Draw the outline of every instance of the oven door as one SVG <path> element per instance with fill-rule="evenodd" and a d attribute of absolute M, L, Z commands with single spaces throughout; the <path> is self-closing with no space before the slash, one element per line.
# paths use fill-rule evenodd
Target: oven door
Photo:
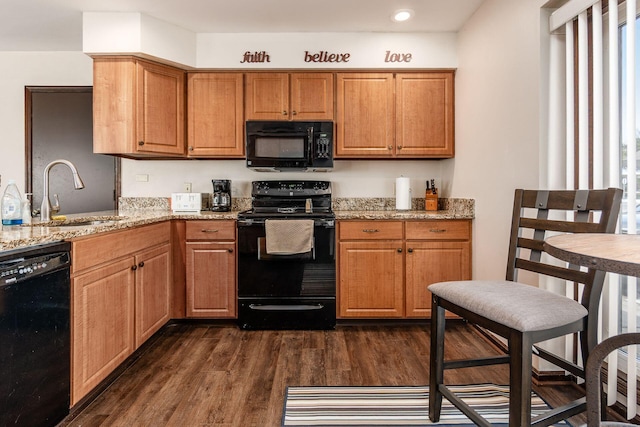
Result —
<path fill-rule="evenodd" d="M 238 220 L 238 297 L 280 297 L 287 298 L 328 296 L 335 297 L 336 290 L 335 243 L 335 228 L 333 220 L 329 221 L 316 220 L 314 227 L 314 246 L 312 251 L 307 253 L 291 255 L 277 255 L 267 254 L 265 248 L 265 232 L 264 221 L 251 221 L 247 223 Z"/>
<path fill-rule="evenodd" d="M 309 253 L 290 255 L 278 255 L 266 254 L 264 221 L 255 222 L 238 220 L 238 324 L 243 329 L 334 329 L 336 320 L 335 221 L 316 221 L 314 228 L 314 249 Z"/>

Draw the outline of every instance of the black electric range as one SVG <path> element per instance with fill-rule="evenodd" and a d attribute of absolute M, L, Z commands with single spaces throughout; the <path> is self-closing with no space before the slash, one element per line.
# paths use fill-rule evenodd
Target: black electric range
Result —
<path fill-rule="evenodd" d="M 238 319 L 240 327 L 244 329 L 334 329 L 336 321 L 335 227 L 335 217 L 331 208 L 331 183 L 327 181 L 256 181 L 252 183 L 252 209 L 238 213 Z M 266 232 L 265 222 L 269 220 L 303 220 L 313 220 L 313 245 L 309 252 L 281 255 L 269 254 L 266 250 Z"/>

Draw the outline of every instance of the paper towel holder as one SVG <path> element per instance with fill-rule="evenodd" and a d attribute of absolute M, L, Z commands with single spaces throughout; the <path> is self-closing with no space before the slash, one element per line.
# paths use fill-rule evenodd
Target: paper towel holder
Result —
<path fill-rule="evenodd" d="M 406 177 L 401 176 L 396 179 L 396 192 L 395 196 L 396 204 L 396 210 L 410 210 L 412 205 L 411 200 L 411 194 L 410 179 Z"/>

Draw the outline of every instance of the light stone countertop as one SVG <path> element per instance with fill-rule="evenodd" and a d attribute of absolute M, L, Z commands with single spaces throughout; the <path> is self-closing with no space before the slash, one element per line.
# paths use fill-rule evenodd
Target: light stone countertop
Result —
<path fill-rule="evenodd" d="M 173 219 L 236 219 L 238 212 L 213 212 L 207 211 L 200 213 L 174 213 L 168 210 L 121 210 L 119 211 L 106 211 L 66 215 L 66 220 L 61 222 L 53 221 L 42 223 L 35 219 L 32 225 L 3 226 L 0 235 L 0 251 L 60 241 L 112 231 L 136 227 Z M 90 221 L 92 220 L 107 221 L 96 225 L 85 224 L 73 226 L 74 221 Z M 71 224 L 63 226 L 59 224 Z"/>
<path fill-rule="evenodd" d="M 334 211 L 337 220 L 408 220 L 412 219 L 421 220 L 435 220 L 458 219 L 474 219 L 473 214 L 463 213 L 453 210 L 440 210 L 436 211 L 414 210 L 351 210 L 349 211 Z"/>
<path fill-rule="evenodd" d="M 197 213 L 187 213 L 173 212 L 166 208 L 160 209 L 137 208 L 66 215 L 66 220 L 61 223 L 56 221 L 42 223 L 36 218 L 32 225 L 2 226 L 0 233 L 0 251 L 14 249 L 65 240 L 107 232 L 136 227 L 173 219 L 194 220 L 235 220 L 240 210 L 233 210 L 229 212 L 218 212 L 204 211 Z M 420 220 L 471 219 L 475 217 L 473 200 L 457 199 L 452 203 L 446 202 L 441 205 L 442 210 L 434 211 L 427 211 L 420 209 L 401 211 L 393 209 L 388 206 L 379 207 L 374 205 L 372 209 L 363 209 L 361 204 L 349 205 L 339 204 L 333 208 L 337 220 L 399 220 L 416 219 Z M 97 224 L 87 224 L 86 221 L 102 221 Z M 73 222 L 83 221 L 85 223 L 73 226 Z M 72 224 L 64 226 L 60 224 Z"/>

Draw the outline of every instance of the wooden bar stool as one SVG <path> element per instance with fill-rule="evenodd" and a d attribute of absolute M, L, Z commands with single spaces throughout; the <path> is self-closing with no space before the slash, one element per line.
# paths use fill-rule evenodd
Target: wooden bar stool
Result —
<path fill-rule="evenodd" d="M 615 231 L 622 193 L 620 189 L 611 188 L 606 190 L 549 191 L 515 190 L 506 280 L 478 280 L 445 282 L 429 285 L 433 296 L 431 327 L 430 386 L 429 417 L 433 422 L 439 421 L 443 395 L 477 425 L 486 426 L 492 425 L 454 394 L 444 383 L 444 370 L 505 363 L 510 365 L 509 426 L 550 425 L 584 411 L 586 407 L 585 397 L 531 419 L 532 352 L 535 347 L 536 355 L 579 377 L 584 378 L 584 368 L 535 345 L 539 342 L 576 333 L 580 334 L 580 350 L 585 361 L 597 342 L 598 308 L 605 272 L 565 265 L 544 252 L 543 244 L 548 232 L 561 233 L 610 233 Z M 491 358 L 456 360 L 444 360 L 445 309 L 507 340 L 508 354 Z M 582 285 L 582 297 L 580 302 L 535 286 L 517 282 L 517 275 L 520 269 Z"/>

